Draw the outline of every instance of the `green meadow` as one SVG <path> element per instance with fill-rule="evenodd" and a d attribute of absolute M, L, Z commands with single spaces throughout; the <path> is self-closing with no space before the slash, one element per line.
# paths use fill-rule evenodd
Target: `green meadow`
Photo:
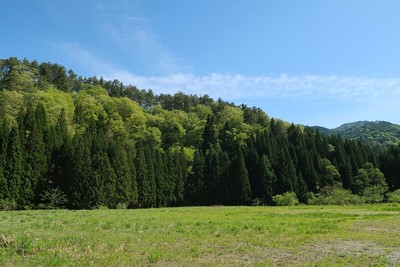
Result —
<path fill-rule="evenodd" d="M 52 210 L 8 211 L 0 212 L 0 266 L 400 266 L 400 207 L 396 205 L 367 205 L 365 206 L 308 206 L 286 207 L 193 207 L 126 210 Z"/>

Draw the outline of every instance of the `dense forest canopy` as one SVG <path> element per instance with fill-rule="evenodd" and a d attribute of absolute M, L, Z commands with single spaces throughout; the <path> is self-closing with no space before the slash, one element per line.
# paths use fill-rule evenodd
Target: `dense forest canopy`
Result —
<path fill-rule="evenodd" d="M 156 95 L 150 90 L 139 89 L 132 85 L 125 85 L 118 80 L 108 81 L 98 77 L 84 78 L 57 64 L 8 58 L 0 61 L 0 200 L 15 203 L 17 208 L 23 208 L 64 205 L 70 208 L 92 208 L 102 205 L 114 208 L 119 206 L 136 207 L 159 207 L 177 205 L 228 205 L 273 204 L 273 196 L 293 191 L 301 203 L 307 203 L 318 196 L 328 195 L 336 189 L 367 197 L 376 193 L 380 195 L 400 188 L 400 145 L 393 145 L 379 154 L 363 143 L 333 135 L 327 136 L 315 130 L 268 117 L 261 109 L 244 105 L 238 106 L 220 99 L 215 100 L 206 95 L 189 95 L 179 92 L 173 95 L 165 94 Z M 369 198 L 371 202 L 383 199 Z"/>
<path fill-rule="evenodd" d="M 357 121 L 359 122 L 347 123 L 342 125 L 338 127 L 333 129 L 329 129 L 321 127 L 313 127 L 314 129 L 318 129 L 320 132 L 328 135 L 333 134 L 340 134 L 342 137 L 355 140 L 360 141 L 368 145 L 372 148 L 377 151 L 382 151 L 391 145 L 397 144 L 400 140 L 400 125 L 394 124 L 384 121 Z"/>

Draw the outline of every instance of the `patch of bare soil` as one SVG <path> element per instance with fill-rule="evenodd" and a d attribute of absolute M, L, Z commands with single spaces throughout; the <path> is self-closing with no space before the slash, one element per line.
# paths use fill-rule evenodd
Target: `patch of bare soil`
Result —
<path fill-rule="evenodd" d="M 223 259 L 232 265 L 251 265 L 258 262 L 268 261 L 274 266 L 284 266 L 297 265 L 312 261 L 316 262 L 328 256 L 337 257 L 344 257 L 348 256 L 357 257 L 363 256 L 372 257 L 380 257 L 385 258 L 390 266 L 399 266 L 400 262 L 400 250 L 397 248 L 390 248 L 381 246 L 373 242 L 367 241 L 341 240 L 336 240 L 332 241 L 305 245 L 295 251 L 273 248 L 253 247 L 249 253 L 249 255 L 230 253 L 221 255 Z"/>
<path fill-rule="evenodd" d="M 358 257 L 363 255 L 376 257 L 381 256 L 386 258 L 391 263 L 395 266 L 400 263 L 400 250 L 397 248 L 389 248 L 381 246 L 375 243 L 371 242 L 348 240 L 337 240 L 330 242 L 316 244 L 311 247 L 316 254 L 328 255 L 339 256 L 344 256 L 349 255 Z"/>

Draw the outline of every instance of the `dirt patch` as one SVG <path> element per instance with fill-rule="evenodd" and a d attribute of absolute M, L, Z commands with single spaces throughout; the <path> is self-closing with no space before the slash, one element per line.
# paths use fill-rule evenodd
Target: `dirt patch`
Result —
<path fill-rule="evenodd" d="M 244 259 L 232 254 L 228 255 L 230 259 L 235 259 L 235 263 L 239 263 L 246 266 L 249 263 L 254 263 L 261 262 L 266 260 L 274 266 L 283 266 L 303 264 L 310 261 L 317 262 L 326 257 L 345 257 L 349 256 L 354 257 L 359 257 L 364 256 L 376 258 L 381 257 L 386 259 L 389 265 L 387 266 L 398 266 L 400 263 L 400 252 L 399 248 L 392 248 L 381 246 L 373 242 L 367 241 L 339 240 L 332 241 L 305 245 L 292 251 L 283 249 L 273 248 L 253 247 L 251 254 L 253 261 L 249 261 L 248 258 Z"/>
<path fill-rule="evenodd" d="M 339 256 L 337 257 L 349 256 L 347 255 L 358 257 L 363 255 L 368 256 L 377 257 L 379 256 L 384 257 L 390 261 L 393 265 L 397 266 L 398 263 L 400 263 L 400 250 L 397 248 L 389 248 L 381 246 L 373 242 L 365 241 L 341 240 L 335 240 L 335 241 L 317 244 L 315 244 L 308 248 L 308 250 L 313 250 L 315 254 L 324 255 Z"/>

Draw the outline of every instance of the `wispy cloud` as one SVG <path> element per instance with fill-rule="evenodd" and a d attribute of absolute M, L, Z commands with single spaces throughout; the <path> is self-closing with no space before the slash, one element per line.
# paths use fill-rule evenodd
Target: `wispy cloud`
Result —
<path fill-rule="evenodd" d="M 192 71 L 191 67 L 164 43 L 151 26 L 151 22 L 141 15 L 137 15 L 132 8 L 132 1 L 122 1 L 124 9 L 110 1 L 100 1 L 95 8 L 99 15 L 95 24 L 102 38 L 99 47 L 95 47 L 88 50 L 82 40 L 67 40 L 53 43 L 57 49 L 88 72 L 110 80 L 117 79 L 127 84 L 131 84 L 143 89 L 151 89 L 157 93 L 174 93 L 181 91 L 189 94 L 208 95 L 214 98 L 221 98 L 227 101 L 261 107 L 269 114 L 302 123 L 317 124 L 327 126 L 335 126 L 347 121 L 362 119 L 383 119 L 399 122 L 397 116 L 400 110 L 400 78 L 389 78 L 356 76 L 271 74 L 259 75 L 250 75 L 214 72 L 204 75 L 199 75 Z M 147 72 L 153 75 L 143 75 Z M 111 54 L 108 49 L 113 49 Z"/>
<path fill-rule="evenodd" d="M 168 45 L 162 41 L 153 29 L 150 22 L 145 17 L 132 15 L 132 12 L 127 12 L 127 10 L 117 10 L 111 18 L 105 15 L 102 22 L 99 26 L 106 36 L 107 35 L 114 44 L 122 50 L 125 56 L 147 68 L 155 72 L 166 74 L 185 71 L 189 69 L 189 65 L 184 62 L 184 60 L 168 49 Z M 133 6 L 131 5 L 126 5 L 128 10 Z"/>
<path fill-rule="evenodd" d="M 138 75 L 100 57 L 76 43 L 63 42 L 54 44 L 72 60 L 76 61 L 81 66 L 98 77 L 102 76 L 108 80 L 118 79 L 124 83 L 134 85 L 142 89 L 152 89 L 156 94 L 165 93 L 173 94 L 180 91 L 190 94 L 203 95 L 207 94 L 215 99 L 220 97 L 224 100 L 238 104 L 244 103 L 250 106 L 256 106 L 263 109 L 271 116 L 277 117 L 291 121 L 312 125 L 321 125 L 327 127 L 335 127 L 346 122 L 360 120 L 385 120 L 400 123 L 398 116 L 400 104 L 400 78 L 341 77 L 337 76 L 309 75 L 290 75 L 286 74 L 272 75 L 255 75 L 251 76 L 239 74 L 213 73 L 206 75 L 198 75 L 191 73 L 175 73 L 166 75 L 152 76 Z"/>
<path fill-rule="evenodd" d="M 105 77 L 118 79 L 128 84 L 133 84 L 141 88 L 153 89 L 156 92 L 166 92 L 173 93 L 179 91 L 183 91 L 189 93 L 202 95 L 207 94 L 214 97 L 220 97 L 232 101 L 246 99 L 251 101 L 259 99 L 281 101 L 285 99 L 297 100 L 306 99 L 318 101 L 326 101 L 339 100 L 347 102 L 364 103 L 378 102 L 383 100 L 390 101 L 399 101 L 400 97 L 400 79 L 394 78 L 339 77 L 335 76 L 305 75 L 289 75 L 285 74 L 277 75 L 269 75 L 249 76 L 237 74 L 229 74 L 213 73 L 208 75 L 200 76 L 192 74 L 179 73 L 163 76 L 142 76 L 136 75 L 127 71 L 114 71 L 104 74 Z"/>

